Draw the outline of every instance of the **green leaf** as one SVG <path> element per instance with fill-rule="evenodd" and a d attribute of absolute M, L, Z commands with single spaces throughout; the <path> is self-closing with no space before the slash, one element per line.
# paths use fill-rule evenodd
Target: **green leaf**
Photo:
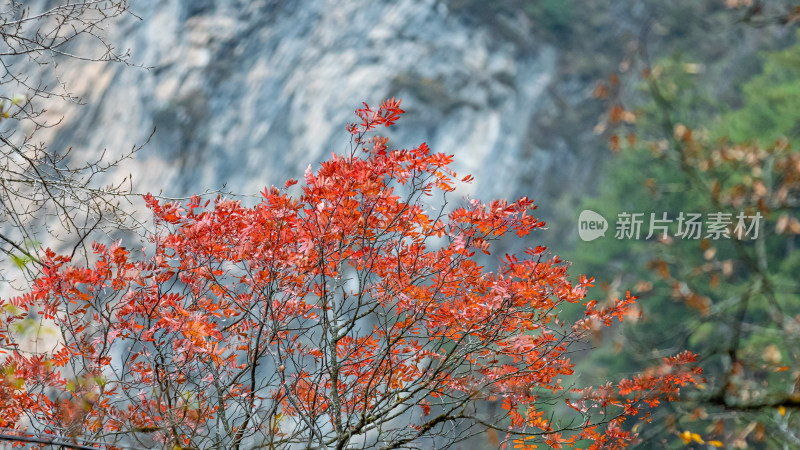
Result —
<path fill-rule="evenodd" d="M 20 269 L 22 269 L 30 262 L 30 258 L 25 256 L 21 257 L 11 254 L 11 259 L 14 264 Z"/>

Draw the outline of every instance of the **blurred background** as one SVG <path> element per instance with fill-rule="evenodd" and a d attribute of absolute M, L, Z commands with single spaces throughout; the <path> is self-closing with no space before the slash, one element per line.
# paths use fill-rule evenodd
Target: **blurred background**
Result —
<path fill-rule="evenodd" d="M 2 126 L 18 138 L 35 131 L 35 141 L 58 153 L 73 148 L 66 162 L 92 161 L 106 154 L 116 158 L 143 144 L 140 150 L 95 181 L 100 184 L 124 181 L 132 192 L 177 197 L 217 190 L 250 198 L 267 186 L 302 177 L 305 168 L 349 148 L 346 126 L 363 100 L 371 105 L 392 97 L 402 98 L 406 113 L 390 133 L 390 146 L 409 148 L 425 141 L 435 151 L 455 155 L 454 170 L 476 178 L 459 193 L 483 199 L 533 197 L 549 229 L 499 249 L 499 253 L 542 244 L 573 262 L 573 276 L 586 272 L 598 279 L 592 297 L 602 300 L 631 292 L 641 296 L 638 316 L 604 334 L 597 333 L 591 345 L 598 350 L 578 356 L 580 373 L 590 381 L 619 378 L 658 365 L 661 358 L 686 348 L 699 352 L 709 380 L 681 403 L 658 410 L 656 423 L 643 432 L 641 447 L 799 448 L 796 414 L 800 401 L 800 298 L 798 294 L 799 254 L 796 249 L 800 163 L 792 146 L 800 133 L 800 48 L 797 43 L 798 2 L 743 0 L 593 0 L 405 0 L 368 2 L 321 0 L 140 0 L 98 33 L 119 52 L 130 50 L 129 64 L 54 56 L 46 64 L 21 58 L 14 69 L 73 96 L 35 99 L 44 128 L 6 121 Z M 615 218 L 625 211 L 677 215 L 681 212 L 763 214 L 759 239 L 646 239 L 646 230 L 639 239 L 615 239 Z M 578 216 L 583 209 L 592 209 L 610 221 L 606 236 L 587 243 L 578 238 Z M 94 41 L 75 40 L 64 53 L 102 58 Z M 498 437 L 480 435 L 462 448 L 497 447 Z M 148 221 L 148 214 L 136 196 L 130 196 L 137 220 Z M 31 0 L 30 8 L 43 11 L 54 2 Z"/>

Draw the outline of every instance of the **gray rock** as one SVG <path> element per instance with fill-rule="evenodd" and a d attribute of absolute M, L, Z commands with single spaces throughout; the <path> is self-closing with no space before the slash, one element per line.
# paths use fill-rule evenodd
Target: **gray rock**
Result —
<path fill-rule="evenodd" d="M 462 192 L 485 199 L 519 194 L 518 179 L 546 179 L 557 155 L 547 149 L 533 148 L 529 129 L 542 108 L 555 73 L 557 49 L 530 39 L 522 30 L 525 46 L 449 14 L 442 2 L 409 0 L 385 2 L 296 1 L 198 2 L 171 0 L 137 2 L 133 11 L 144 20 L 129 19 L 109 27 L 109 41 L 132 51 L 134 62 L 153 69 L 131 68 L 112 64 L 65 61 L 59 66 L 63 78 L 84 98 L 86 106 L 66 105 L 59 109 L 65 120 L 52 137 L 51 145 L 76 147 L 78 156 L 96 155 L 105 147 L 114 152 L 142 142 L 154 127 L 158 128 L 150 144 L 119 172 L 134 172 L 135 190 L 181 196 L 225 186 L 231 192 L 255 194 L 268 184 L 281 184 L 287 177 L 299 177 L 308 165 L 349 147 L 345 126 L 362 100 L 375 104 L 389 97 L 402 97 L 407 114 L 389 134 L 395 147 L 412 147 L 426 140 L 434 151 L 456 154 L 456 171 L 473 174 L 478 181 Z"/>

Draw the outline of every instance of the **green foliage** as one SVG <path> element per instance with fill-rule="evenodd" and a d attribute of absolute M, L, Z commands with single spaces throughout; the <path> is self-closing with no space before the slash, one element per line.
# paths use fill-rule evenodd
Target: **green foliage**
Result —
<path fill-rule="evenodd" d="M 745 106 L 722 117 L 717 126 L 717 135 L 726 136 L 736 143 L 756 140 L 762 145 L 767 145 L 784 136 L 795 142 L 800 136 L 800 119 L 798 115 L 800 107 L 800 48 L 800 43 L 781 51 L 765 55 L 763 72 L 745 84 L 743 89 Z"/>
<path fill-rule="evenodd" d="M 792 159 L 797 152 L 786 145 L 770 148 L 780 138 L 787 137 L 796 145 L 800 125 L 796 111 L 800 110 L 800 44 L 765 55 L 762 72 L 743 84 L 742 104 L 723 113 L 714 93 L 706 89 L 716 68 L 700 68 L 683 53 L 658 62 L 655 83 L 664 100 L 643 105 L 637 112 L 638 145 L 623 146 L 620 155 L 607 162 L 597 197 L 585 200 L 574 214 L 576 224 L 579 212 L 587 208 L 602 214 L 610 224 L 605 237 L 589 242 L 579 242 L 568 258 L 576 262 L 573 272 L 595 275 L 601 288 L 589 293 L 599 300 L 624 294 L 627 288 L 640 297 L 641 318 L 620 328 L 620 333 L 603 341 L 604 351 L 594 351 L 581 370 L 592 375 L 603 371 L 587 369 L 600 365 L 610 372 L 629 371 L 673 348 L 686 348 L 700 355 L 710 380 L 705 390 L 688 394 L 685 409 L 703 412 L 704 419 L 688 414 L 661 412 L 662 431 L 644 438 L 683 448 L 675 433 L 684 430 L 708 430 L 720 423 L 723 429 L 715 438 L 730 442 L 748 424 L 769 431 L 749 436 L 749 445 L 786 443 L 780 428 L 793 423 L 793 412 L 782 416 L 773 405 L 792 391 L 797 373 L 799 338 L 792 328 L 800 315 L 796 274 L 800 272 L 800 251 L 795 250 L 797 237 L 775 231 L 782 217 L 798 217 L 798 208 L 769 199 L 758 240 L 688 240 L 675 237 L 676 225 L 672 224 L 668 243 L 645 239 L 650 212 L 675 219 L 681 211 L 705 214 L 720 211 L 735 213 L 755 206 L 751 191 L 738 200 L 732 193 L 737 184 L 751 188 L 762 182 L 770 192 L 787 182 L 773 162 L 781 158 Z M 646 213 L 640 240 L 614 239 L 616 216 L 623 212 Z M 731 147 L 728 143 L 746 144 L 754 142 L 762 146 L 751 155 L 762 155 L 764 163 L 752 165 L 746 156 L 734 161 L 722 159 L 724 149 L 747 151 L 756 147 Z M 687 125 L 693 127 L 691 138 L 681 139 Z M 800 181 L 789 181 L 796 194 Z M 726 401 L 729 409 L 718 407 L 720 401 Z M 754 405 L 738 411 L 736 405 Z"/>
<path fill-rule="evenodd" d="M 26 253 L 19 255 L 13 253 L 9 253 L 9 256 L 13 264 L 20 270 L 24 270 L 26 266 L 30 263 L 34 261 L 32 255 L 37 248 L 41 246 L 41 242 L 30 239 L 26 239 L 24 243 L 24 249 Z"/>
<path fill-rule="evenodd" d="M 24 269 L 24 268 L 31 260 L 30 258 L 26 256 L 22 256 L 22 257 L 12 254 L 10 256 L 13 264 L 19 269 Z"/>

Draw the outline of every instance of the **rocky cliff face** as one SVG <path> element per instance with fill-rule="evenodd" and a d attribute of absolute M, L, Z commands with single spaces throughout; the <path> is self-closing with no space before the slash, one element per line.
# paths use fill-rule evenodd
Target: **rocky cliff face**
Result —
<path fill-rule="evenodd" d="M 543 187 L 575 172 L 575 155 L 564 142 L 545 139 L 536 123 L 553 119 L 555 103 L 552 86 L 556 77 L 558 49 L 533 39 L 526 22 L 505 17 L 498 27 L 487 27 L 451 12 L 444 2 L 411 0 L 367 2 L 324 0 L 272 1 L 146 0 L 134 3 L 132 11 L 143 20 L 129 19 L 109 26 L 109 40 L 119 48 L 131 48 L 133 62 L 151 69 L 70 60 L 60 63 L 63 80 L 84 99 L 85 106 L 56 104 L 50 113 L 65 118 L 48 139 L 55 148 L 74 147 L 77 156 L 96 155 L 105 148 L 118 153 L 140 143 L 156 128 L 152 141 L 119 172 L 133 175 L 135 191 L 180 196 L 219 188 L 238 193 L 255 194 L 265 186 L 301 176 L 307 166 L 349 147 L 345 126 L 362 100 L 373 104 L 392 96 L 403 98 L 406 115 L 390 135 L 393 146 L 410 147 L 425 141 L 436 151 L 457 154 L 456 171 L 473 174 L 478 181 L 462 192 L 479 198 L 508 197 L 529 193 L 539 201 Z M 586 97 L 585 86 L 577 85 L 577 95 Z"/>
<path fill-rule="evenodd" d="M 606 153 L 603 140 L 592 133 L 604 106 L 590 97 L 596 80 L 621 67 L 625 35 L 636 35 L 656 16 L 667 23 L 659 33 L 671 35 L 661 46 L 667 49 L 694 23 L 723 6 L 713 2 L 683 1 L 668 7 L 665 3 L 634 0 L 605 0 L 583 5 L 572 2 L 481 2 L 477 0 L 384 0 L 371 2 L 324 0 L 137 0 L 131 4 L 134 16 L 109 24 L 106 40 L 120 49 L 130 49 L 135 67 L 70 59 L 60 60 L 57 73 L 70 91 L 83 98 L 84 106 L 54 100 L 48 107 L 49 121 L 62 123 L 37 135 L 57 152 L 73 146 L 76 162 L 92 158 L 104 151 L 116 156 L 143 142 L 156 129 L 151 141 L 116 173 L 119 179 L 132 173 L 135 192 L 180 197 L 212 190 L 254 195 L 270 184 L 281 185 L 286 178 L 300 178 L 307 166 L 349 148 L 345 126 L 362 100 L 374 104 L 390 97 L 401 97 L 407 114 L 389 134 L 392 146 L 409 148 L 425 141 L 436 151 L 456 155 L 455 171 L 474 175 L 477 181 L 459 192 L 484 199 L 530 195 L 541 207 L 539 215 L 552 226 L 542 237 L 549 244 L 574 239 L 575 199 L 591 191 Z M 741 67 L 736 57 L 754 52 L 755 45 L 730 46 L 727 33 L 720 33 L 701 39 L 694 35 L 682 44 L 703 47 L 699 54 L 729 62 L 724 67 Z M 547 42 L 540 38 L 542 29 L 520 10 L 532 7 L 547 12 L 566 10 L 580 16 L 556 19 Z M 55 0 L 31 0 L 32 9 L 41 9 Z M 53 71 L 41 73 L 48 85 L 56 84 Z M 73 48 L 75 54 L 92 54 L 93 48 Z M 653 55 L 660 54 L 658 39 L 654 39 Z M 32 66 L 28 72 L 35 75 L 42 70 Z M 726 85 L 725 77 L 712 88 Z M 142 220 L 150 215 L 141 207 Z"/>

